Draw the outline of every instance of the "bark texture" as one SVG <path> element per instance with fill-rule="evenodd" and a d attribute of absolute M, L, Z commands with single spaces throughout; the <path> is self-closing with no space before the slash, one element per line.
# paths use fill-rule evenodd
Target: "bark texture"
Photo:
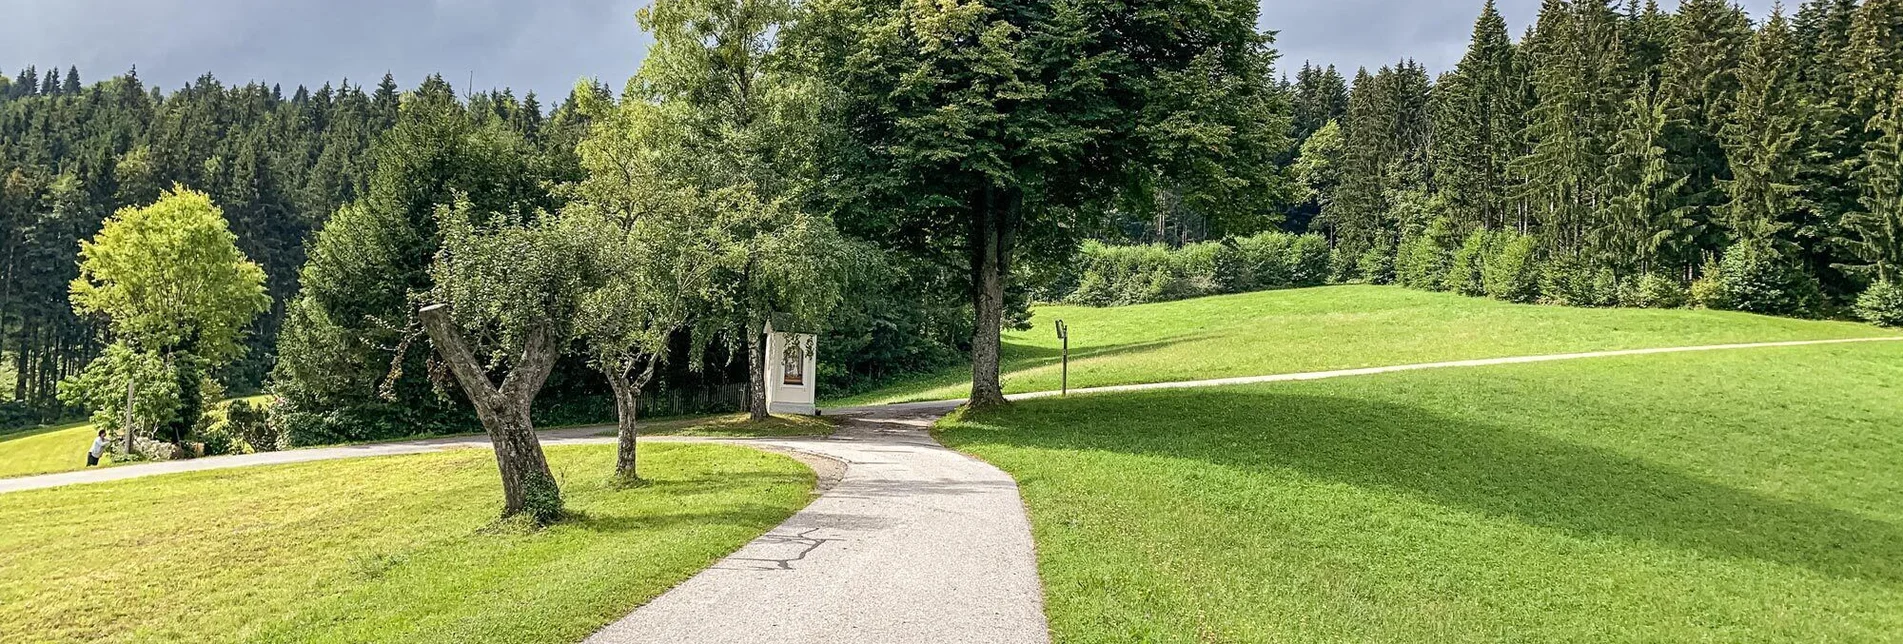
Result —
<path fill-rule="evenodd" d="M 558 353 L 545 326 L 531 332 L 500 386 L 495 385 L 451 318 L 447 306 L 435 305 L 419 311 L 426 332 L 471 402 L 494 447 L 505 496 L 504 516 L 530 512 L 539 521 L 550 521 L 561 513 L 560 493 L 533 428 L 529 413 L 532 402 L 554 367 Z"/>
<path fill-rule="evenodd" d="M 987 187 L 981 201 L 982 207 L 972 220 L 973 228 L 970 234 L 973 302 L 975 315 L 972 348 L 972 386 L 968 404 L 974 408 L 1002 405 L 1006 402 L 1002 393 L 1000 372 L 1001 334 L 1004 317 L 1004 288 L 1016 232 L 1017 198 L 1013 195 L 1000 195 L 998 190 Z"/>
<path fill-rule="evenodd" d="M 629 373 L 633 367 L 633 361 L 619 361 L 603 370 L 612 390 L 617 414 L 618 442 L 616 469 L 617 477 L 633 480 L 639 478 L 637 465 L 638 447 L 638 402 L 643 389 L 654 373 L 658 362 L 650 358 L 644 371 L 638 377 L 630 377 Z"/>
<path fill-rule="evenodd" d="M 748 345 L 749 379 L 748 404 L 751 421 L 763 421 L 770 418 L 766 395 L 766 381 L 764 368 L 765 360 L 764 324 L 750 328 Z"/>

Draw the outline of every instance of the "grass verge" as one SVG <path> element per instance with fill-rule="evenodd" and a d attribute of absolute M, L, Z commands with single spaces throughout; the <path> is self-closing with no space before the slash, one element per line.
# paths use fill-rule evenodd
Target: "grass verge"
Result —
<path fill-rule="evenodd" d="M 611 484 L 613 446 L 554 446 L 547 450 L 574 518 L 532 533 L 496 527 L 494 519 L 501 502 L 492 455 L 484 449 L 194 473 L 8 494 L 0 505 L 0 607 L 0 631 L 10 640 L 42 642 L 194 641 L 199 642 L 574 642 L 657 595 L 780 522 L 809 501 L 813 473 L 788 457 L 729 445 L 650 444 L 642 447 L 640 468 L 650 484 L 628 489 Z"/>
<path fill-rule="evenodd" d="M 1903 345 L 1883 343 L 1728 351 L 1414 372 L 1320 381 L 1038 400 L 942 423 L 941 440 L 1015 474 L 1031 514 L 1052 631 L 1060 642 L 1327 641 L 1884 641 L 1903 629 L 1903 440 Z"/>
<path fill-rule="evenodd" d="M 1052 328 L 1055 320 L 1064 319 L 1071 331 L 1070 387 L 1082 387 L 1194 380 L 1525 355 L 1696 345 L 1881 336 L 1896 333 L 1856 323 L 1799 320 L 1710 310 L 1596 309 L 1518 304 L 1387 286 L 1350 285 L 1229 295 L 1147 305 L 1106 308 L 1037 306 L 1029 330 L 1006 332 L 1002 367 L 1007 394 L 1059 389 L 1059 343 Z M 825 402 L 825 407 L 961 398 L 969 393 L 969 366 L 907 380 L 869 393 Z"/>

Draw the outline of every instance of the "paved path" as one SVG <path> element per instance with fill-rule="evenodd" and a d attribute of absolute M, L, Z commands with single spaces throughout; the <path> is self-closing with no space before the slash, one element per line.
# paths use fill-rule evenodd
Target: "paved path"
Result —
<path fill-rule="evenodd" d="M 1727 344 L 1620 350 L 1479 359 L 1282 374 L 1184 381 L 1078 388 L 1069 389 L 1069 394 L 1076 395 L 1219 386 L 1323 379 L 1429 369 L 1515 364 L 1640 355 L 1874 342 L 1890 342 L 1903 341 L 1903 335 L 1860 338 Z M 863 412 L 881 409 L 896 410 L 947 408 L 962 404 L 964 399 L 825 409 L 827 415 Z M 1059 391 L 1042 391 L 1006 395 L 1009 400 L 1026 400 L 1060 396 Z"/>
<path fill-rule="evenodd" d="M 926 432 L 932 421 L 950 407 L 882 411 L 849 419 L 828 439 L 774 439 L 747 443 L 822 455 L 848 463 L 843 476 L 829 491 L 774 530 L 586 640 L 590 644 L 659 643 L 839 643 L 843 642 L 990 643 L 1049 642 L 1029 525 L 1014 480 L 996 468 L 938 445 Z"/>

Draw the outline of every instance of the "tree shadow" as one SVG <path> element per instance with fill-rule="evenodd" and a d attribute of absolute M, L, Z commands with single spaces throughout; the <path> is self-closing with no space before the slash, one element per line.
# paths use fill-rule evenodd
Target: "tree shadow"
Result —
<path fill-rule="evenodd" d="M 1424 496 L 1438 503 L 1584 536 L 1607 536 L 1686 549 L 1714 557 L 1759 560 L 1803 568 L 1834 577 L 1894 582 L 1903 581 L 1903 533 L 1896 525 L 1826 506 L 1775 497 L 1714 482 L 1619 453 L 1530 432 L 1443 415 L 1416 407 L 1343 398 L 1231 389 L 1188 392 L 1159 392 L 1020 403 L 1015 409 L 978 415 L 954 442 L 983 442 L 1038 449 L 1087 450 L 1187 459 L 1257 471 L 1293 471 L 1333 481 Z"/>

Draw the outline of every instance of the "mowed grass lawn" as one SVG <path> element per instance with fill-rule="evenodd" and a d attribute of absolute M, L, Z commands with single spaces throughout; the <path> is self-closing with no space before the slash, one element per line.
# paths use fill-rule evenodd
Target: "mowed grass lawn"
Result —
<path fill-rule="evenodd" d="M 1250 293 L 1127 307 L 1097 308 L 1062 306 L 1037 306 L 1029 331 L 1007 331 L 1004 341 L 1004 387 L 1010 393 L 1059 389 L 1059 344 L 1052 322 L 1062 318 L 1071 330 L 1070 387 L 1081 387 L 1206 379 L 1524 355 L 1679 346 L 1896 335 L 1892 332 L 1856 323 L 1797 320 L 1709 310 L 1595 309 L 1517 304 L 1388 286 L 1351 285 Z M 959 367 L 825 404 L 834 406 L 961 398 L 969 393 L 969 367 Z"/>
<path fill-rule="evenodd" d="M 1317 381 L 1038 400 L 941 424 L 940 439 L 1016 475 L 1032 519 L 1051 628 L 1061 642 L 1408 642 L 1463 641 L 1603 642 L 1896 641 L 1903 629 L 1903 343 L 1870 343 L 1628 357 L 1412 372 Z"/>
<path fill-rule="evenodd" d="M 811 470 L 789 458 L 741 447 L 699 444 L 648 444 L 641 447 L 641 472 L 651 483 L 630 489 L 610 486 L 613 446 L 553 446 L 547 451 L 574 518 L 537 532 L 494 523 L 501 499 L 492 453 L 481 449 L 191 473 L 0 495 L 0 642 L 575 642 L 680 582 L 785 519 L 808 502 L 814 482 Z"/>

